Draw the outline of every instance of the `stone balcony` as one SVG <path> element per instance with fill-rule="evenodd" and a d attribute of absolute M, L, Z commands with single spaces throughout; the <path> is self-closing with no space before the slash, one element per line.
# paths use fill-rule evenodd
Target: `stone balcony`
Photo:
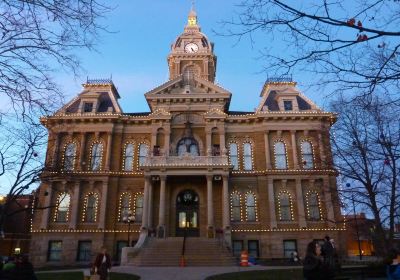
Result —
<path fill-rule="evenodd" d="M 180 156 L 163 156 L 165 155 L 157 156 L 152 155 L 147 157 L 141 166 L 144 171 L 148 170 L 148 171 L 156 169 L 220 169 L 225 169 L 229 170 L 230 166 L 228 156 L 195 156 L 188 154 Z"/>

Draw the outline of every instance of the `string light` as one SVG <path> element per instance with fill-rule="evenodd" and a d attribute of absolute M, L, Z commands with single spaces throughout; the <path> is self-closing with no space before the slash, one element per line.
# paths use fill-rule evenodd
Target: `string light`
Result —
<path fill-rule="evenodd" d="M 123 192 L 120 196 L 119 198 L 118 215 L 119 222 L 122 222 L 123 217 L 122 208 L 126 206 L 123 205 L 124 201 L 124 198 L 127 197 L 128 197 L 128 211 L 132 210 L 131 209 L 131 194 L 128 192 Z"/>
<path fill-rule="evenodd" d="M 70 206 L 70 195 L 66 192 L 62 192 L 57 196 L 56 205 L 54 212 L 53 222 L 68 222 L 69 218 Z M 59 215 L 60 206 L 61 202 L 66 199 L 68 199 L 68 203 L 66 215 L 64 220 L 59 220 L 58 213 Z"/>
<path fill-rule="evenodd" d="M 100 139 L 93 141 L 90 146 L 89 159 L 90 157 L 90 163 L 88 167 L 91 171 L 97 171 L 102 170 L 103 163 L 103 141 Z M 93 157 L 93 148 L 95 144 L 99 145 L 100 153 L 100 157 L 99 161 L 100 161 L 99 169 L 93 170 L 93 162 L 94 158 Z"/>
<path fill-rule="evenodd" d="M 98 193 L 94 192 L 90 192 L 86 194 L 84 200 L 84 205 L 82 215 L 82 222 L 97 222 L 97 217 L 99 196 Z M 88 208 L 89 197 L 94 196 L 95 200 L 94 207 L 94 217 L 93 221 L 87 221 L 87 217 L 86 215 Z"/>
<path fill-rule="evenodd" d="M 283 169 L 287 169 L 288 169 L 288 165 L 289 161 L 288 156 L 287 149 L 285 141 L 281 138 L 274 140 L 274 147 L 273 151 L 274 155 L 274 165 L 275 169 L 282 169 L 277 167 L 277 161 L 276 144 L 279 143 L 283 143 L 284 148 L 285 158 L 286 164 L 285 162 L 286 168 Z"/>
<path fill-rule="evenodd" d="M 290 211 L 290 220 L 293 221 L 294 221 L 294 217 L 293 202 L 291 194 L 287 191 L 285 190 L 281 190 L 283 191 L 280 191 L 277 198 L 278 202 L 278 206 L 279 218 L 280 221 L 284 221 L 282 215 L 281 201 L 281 197 L 282 195 L 286 195 L 288 196 Z"/>
<path fill-rule="evenodd" d="M 134 170 L 134 160 L 135 142 L 131 140 L 128 140 L 124 145 L 123 151 L 122 164 L 122 170 L 126 172 L 129 172 Z M 132 151 L 132 163 L 131 169 L 127 169 L 125 165 L 126 163 L 126 152 L 128 145 L 132 145 L 133 146 Z"/>
<path fill-rule="evenodd" d="M 232 232 L 302 232 L 321 231 L 344 231 L 347 229 L 345 228 L 293 228 L 283 229 L 276 228 L 272 229 L 232 229 Z"/>
<path fill-rule="evenodd" d="M 235 219 L 234 212 L 234 207 L 239 207 L 239 215 L 240 215 L 239 219 L 242 223 L 243 222 L 243 218 L 242 203 L 242 197 L 241 193 L 237 191 L 233 191 L 230 196 L 230 204 L 231 220 L 232 222 L 236 222 L 237 220 Z M 237 196 L 239 199 L 239 205 L 234 205 L 233 200 L 234 200 L 234 196 Z"/>
<path fill-rule="evenodd" d="M 245 195 L 246 199 L 246 221 L 249 221 L 249 209 L 250 207 L 254 207 L 255 219 L 256 223 L 258 220 L 258 212 L 257 201 L 257 197 L 254 192 L 250 191 L 247 191 Z M 254 206 L 252 206 L 248 205 L 248 198 L 251 194 L 252 195 L 254 199 Z"/>
<path fill-rule="evenodd" d="M 308 138 L 303 138 L 300 142 L 300 146 L 302 161 L 302 166 L 304 170 L 308 163 L 307 161 L 304 157 L 305 154 L 303 148 L 303 143 L 307 143 L 310 145 L 311 149 L 312 156 L 313 160 L 311 163 L 311 169 L 315 168 L 315 161 L 316 163 L 315 155 L 314 146 L 311 139 L 307 137 Z"/>
<path fill-rule="evenodd" d="M 306 202 L 307 212 L 307 216 L 309 220 L 315 220 L 315 217 L 311 217 L 310 207 L 310 203 L 309 201 L 310 195 L 315 194 L 316 196 L 318 206 L 319 214 L 318 220 L 323 220 L 322 209 L 320 198 L 318 192 L 315 190 L 309 190 L 306 194 Z"/>
<path fill-rule="evenodd" d="M 62 164 L 63 170 L 67 171 L 65 172 L 70 172 L 75 170 L 76 161 L 77 149 L 77 144 L 76 140 L 71 140 L 66 142 L 63 148 L 62 159 Z M 74 146 L 74 151 L 72 163 L 71 169 L 67 169 L 65 165 L 66 163 L 66 155 L 67 149 L 70 144 L 73 144 Z"/>

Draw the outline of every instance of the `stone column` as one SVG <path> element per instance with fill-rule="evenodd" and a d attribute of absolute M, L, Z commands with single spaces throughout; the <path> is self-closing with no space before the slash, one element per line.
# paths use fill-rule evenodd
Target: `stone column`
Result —
<path fill-rule="evenodd" d="M 326 167 L 326 155 L 325 155 L 323 142 L 322 133 L 320 130 L 318 133 L 318 141 L 320 156 L 321 164 L 321 168 Z"/>
<path fill-rule="evenodd" d="M 81 171 L 85 170 L 85 166 L 87 166 L 87 162 L 86 164 L 82 164 L 85 162 L 85 158 L 86 140 L 86 133 L 82 133 L 81 143 L 80 148 L 80 153 L 79 158 L 80 156 L 80 162 L 79 167 Z"/>
<path fill-rule="evenodd" d="M 52 160 L 52 165 L 53 169 L 56 169 L 59 164 L 59 161 L 60 157 L 58 156 L 60 149 L 61 135 L 60 133 L 57 133 L 55 139 L 54 147 L 53 151 Z"/>
<path fill-rule="evenodd" d="M 268 198 L 270 217 L 270 229 L 276 228 L 277 226 L 276 214 L 275 195 L 274 190 L 273 179 L 272 178 L 268 178 L 267 182 L 268 186 Z"/>
<path fill-rule="evenodd" d="M 292 150 L 293 154 L 293 159 L 294 169 L 299 169 L 298 156 L 297 150 L 296 135 L 296 131 L 292 130 L 291 133 Z"/>
<path fill-rule="evenodd" d="M 165 156 L 169 156 L 170 150 L 170 135 L 171 133 L 169 129 L 167 130 L 165 130 L 164 146 L 164 150 Z"/>
<path fill-rule="evenodd" d="M 147 230 L 148 228 L 148 214 L 149 200 L 148 202 L 149 194 L 149 189 L 151 184 L 150 177 L 151 176 L 145 176 L 144 192 L 143 203 L 142 223 L 142 224 L 141 228 Z"/>
<path fill-rule="evenodd" d="M 153 224 L 153 210 L 152 206 L 153 202 L 153 186 L 151 182 L 149 186 L 148 197 L 148 227 L 151 228 L 152 228 Z M 151 181 L 151 178 L 150 179 Z"/>
<path fill-rule="evenodd" d="M 206 155 L 209 156 L 211 155 L 212 148 L 211 147 L 212 140 L 212 136 L 211 132 L 207 131 L 206 134 Z"/>
<path fill-rule="evenodd" d="M 207 222 L 208 237 L 213 237 L 214 227 L 214 218 L 213 199 L 213 177 L 212 175 L 208 175 L 206 176 L 207 180 Z"/>
<path fill-rule="evenodd" d="M 265 151 L 266 169 L 272 169 L 271 160 L 270 151 L 269 136 L 269 132 L 268 130 L 264 133 Z"/>
<path fill-rule="evenodd" d="M 78 217 L 79 202 L 80 194 L 80 181 L 77 181 L 75 184 L 74 191 L 72 196 L 71 205 L 70 226 L 70 228 L 75 229 L 76 229 Z"/>
<path fill-rule="evenodd" d="M 105 167 L 105 171 L 110 171 L 111 157 L 112 147 L 112 143 L 113 135 L 110 131 L 108 134 L 107 132 L 107 147 L 106 156 Z"/>
<path fill-rule="evenodd" d="M 223 229 L 225 230 L 228 228 L 230 228 L 230 216 L 229 197 L 229 188 L 228 183 L 229 177 L 226 175 L 224 175 L 223 178 L 222 201 L 223 208 Z"/>
<path fill-rule="evenodd" d="M 160 177 L 160 196 L 159 213 L 158 232 L 158 237 L 162 237 L 161 238 L 165 237 L 165 218 L 166 212 L 165 214 L 166 204 L 166 177 L 168 176 L 163 175 L 161 176 Z"/>
<path fill-rule="evenodd" d="M 226 155 L 226 151 L 225 130 L 223 129 L 218 130 L 220 131 L 220 152 L 222 156 Z"/>
<path fill-rule="evenodd" d="M 103 229 L 104 231 L 106 224 L 106 220 L 107 206 L 108 188 L 108 179 L 107 181 L 103 181 L 101 198 L 101 202 L 99 206 L 100 208 L 100 214 L 98 226 L 99 229 Z"/>
<path fill-rule="evenodd" d="M 302 228 L 307 226 L 305 217 L 304 204 L 303 192 L 302 190 L 301 179 L 296 179 L 296 193 L 297 209 L 298 213 L 299 227 Z"/>
<path fill-rule="evenodd" d="M 330 190 L 329 179 L 330 178 L 326 176 L 326 178 L 324 175 L 323 182 L 323 189 L 325 204 L 326 212 L 326 218 L 328 222 L 329 227 L 334 227 L 335 225 L 334 212 L 332 198 Z"/>
<path fill-rule="evenodd" d="M 53 184 L 54 183 L 50 182 L 45 191 L 48 193 L 45 199 L 43 207 L 48 207 L 43 210 L 43 212 L 40 229 L 48 229 L 48 224 L 50 216 L 51 209 L 53 209 L 53 207 L 51 207 L 52 197 L 52 190 Z"/>

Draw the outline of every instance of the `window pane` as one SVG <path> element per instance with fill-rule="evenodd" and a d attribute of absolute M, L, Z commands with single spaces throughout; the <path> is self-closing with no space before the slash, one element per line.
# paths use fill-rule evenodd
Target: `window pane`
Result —
<path fill-rule="evenodd" d="M 248 243 L 248 250 L 249 256 L 256 258 L 258 258 L 259 254 L 258 248 L 259 246 L 259 242 L 256 240 L 249 240 Z"/>
<path fill-rule="evenodd" d="M 252 170 L 252 160 L 251 145 L 250 143 L 246 143 L 243 145 L 244 157 L 244 170 Z"/>
<path fill-rule="evenodd" d="M 297 244 L 296 240 L 285 240 L 283 241 L 284 249 L 284 257 L 287 258 L 291 258 L 291 254 L 295 251 L 297 251 Z"/>
<path fill-rule="evenodd" d="M 101 161 L 103 145 L 99 143 L 95 143 L 92 148 L 91 168 L 92 171 L 96 171 L 100 170 L 101 166 Z"/>
<path fill-rule="evenodd" d="M 198 156 L 199 154 L 197 145 L 192 144 L 190 147 L 190 154 L 194 156 Z"/>
<path fill-rule="evenodd" d="M 191 224 L 191 227 L 196 228 L 197 228 L 197 212 L 193 212 Z"/>
<path fill-rule="evenodd" d="M 91 241 L 79 241 L 78 246 L 78 253 L 77 260 L 80 261 L 90 261 L 91 259 Z"/>
<path fill-rule="evenodd" d="M 148 152 L 149 148 L 147 144 L 140 144 L 139 149 L 139 166 L 142 166 L 143 165 L 148 154 Z"/>
<path fill-rule="evenodd" d="M 143 205 L 143 195 L 139 195 L 136 197 L 135 206 L 135 220 L 136 222 L 140 222 L 142 221 Z"/>
<path fill-rule="evenodd" d="M 287 169 L 286 153 L 286 149 L 284 143 L 282 142 L 278 142 L 274 144 L 275 154 L 275 168 L 278 169 Z"/>
<path fill-rule="evenodd" d="M 185 228 L 186 226 L 186 212 L 180 212 L 179 215 L 179 227 L 181 228 Z"/>
<path fill-rule="evenodd" d="M 237 144 L 235 143 L 231 143 L 229 147 L 230 151 L 230 162 L 232 166 L 233 164 L 233 170 L 237 170 L 239 169 L 238 164 L 238 153 Z"/>
<path fill-rule="evenodd" d="M 283 221 L 288 221 L 292 220 L 291 209 L 291 201 L 289 195 L 285 193 L 284 193 L 280 195 L 280 219 Z"/>
<path fill-rule="evenodd" d="M 301 143 L 301 147 L 303 163 L 303 168 L 306 169 L 312 169 L 313 167 L 313 157 L 312 146 L 310 142 L 306 141 Z"/>
<path fill-rule="evenodd" d="M 90 195 L 87 197 L 87 201 L 86 218 L 86 222 L 96 222 L 96 213 L 97 199 L 95 195 Z"/>
<path fill-rule="evenodd" d="M 308 196 L 308 204 L 309 210 L 308 208 L 309 215 L 309 219 L 314 220 L 319 220 L 320 218 L 319 202 L 318 195 L 315 193 L 310 193 Z"/>
<path fill-rule="evenodd" d="M 243 249 L 243 241 L 241 240 L 233 240 L 232 244 L 233 250 L 233 252 L 234 256 L 239 257 Z"/>
<path fill-rule="evenodd" d="M 62 241 L 49 241 L 48 254 L 48 261 L 60 261 L 61 259 Z"/>
<path fill-rule="evenodd" d="M 293 109 L 292 101 L 284 101 L 284 110 L 287 111 L 292 111 Z"/>
<path fill-rule="evenodd" d="M 256 221 L 255 210 L 255 199 L 254 194 L 247 194 L 246 199 L 246 207 L 247 221 Z"/>
<path fill-rule="evenodd" d="M 70 205 L 70 195 L 66 193 L 59 195 L 58 204 L 56 221 L 59 222 L 67 222 L 68 220 L 68 213 Z"/>
<path fill-rule="evenodd" d="M 125 153 L 124 166 L 124 171 L 132 171 L 133 169 L 133 164 L 134 152 L 134 148 L 133 144 L 128 144 L 126 147 Z"/>

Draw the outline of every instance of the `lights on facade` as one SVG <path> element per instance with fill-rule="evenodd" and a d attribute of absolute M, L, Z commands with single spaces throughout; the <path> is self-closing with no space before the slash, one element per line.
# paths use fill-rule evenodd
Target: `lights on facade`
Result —
<path fill-rule="evenodd" d="M 129 141 L 128 141 L 124 144 L 122 160 L 122 170 L 126 172 L 129 172 L 134 170 L 134 160 L 135 152 L 134 154 L 135 148 L 135 142 L 131 140 Z M 130 146 L 128 145 L 132 145 L 132 155 L 128 155 L 129 156 L 133 157 L 132 158 L 131 166 L 126 166 L 127 161 L 127 148 Z"/>
<path fill-rule="evenodd" d="M 281 191 L 280 191 L 277 198 L 278 202 L 278 206 L 279 218 L 280 221 L 287 221 L 287 219 L 284 219 L 282 211 L 282 196 L 287 195 L 289 205 L 290 213 L 290 221 L 294 221 L 294 215 L 293 202 L 291 194 L 287 190 L 283 190 Z M 285 205 L 284 205 L 284 206 L 288 207 Z"/>
<path fill-rule="evenodd" d="M 315 168 L 316 158 L 315 160 L 315 155 L 314 146 L 310 138 L 303 138 L 300 142 L 300 146 L 302 165 L 303 169 L 311 169 Z M 304 144 L 307 143 L 310 145 L 312 160 L 310 168 L 306 168 L 308 163 L 307 159 L 304 156 L 306 155 L 304 149 L 303 144 Z"/>
<path fill-rule="evenodd" d="M 319 219 L 317 220 L 323 220 L 323 215 L 321 202 L 320 197 L 317 191 L 315 190 L 309 190 L 306 194 L 306 200 L 307 218 L 310 220 L 316 219 L 315 218 L 311 216 L 310 205 L 310 195 L 311 195 L 315 194 L 316 196 L 318 207 L 319 215 Z"/>
<path fill-rule="evenodd" d="M 99 196 L 97 192 L 90 192 L 86 194 L 84 198 L 84 205 L 82 213 L 82 217 L 81 221 L 84 222 L 97 222 L 97 217 L 99 201 Z M 88 200 L 92 197 L 94 197 L 95 200 L 94 203 L 92 210 L 94 211 L 93 216 L 93 220 L 88 221 L 87 218 L 87 214 L 89 203 L 90 202 L 92 202 Z"/>
<path fill-rule="evenodd" d="M 62 162 L 63 171 L 64 169 L 66 172 L 70 172 L 75 170 L 76 164 L 77 152 L 77 148 L 78 146 L 76 141 L 75 140 L 71 140 L 66 142 L 63 148 L 61 163 Z M 73 145 L 73 151 L 70 150 L 71 145 Z M 68 154 L 72 152 L 72 156 L 71 154 Z"/>
<path fill-rule="evenodd" d="M 54 212 L 53 222 L 67 222 L 69 221 L 70 207 L 70 195 L 66 192 L 62 192 L 57 196 L 56 205 Z M 63 208 L 63 213 L 65 210 L 65 217 L 60 217 L 61 208 Z"/>
<path fill-rule="evenodd" d="M 273 151 L 274 155 L 274 165 L 275 169 L 288 169 L 289 164 L 288 164 L 289 162 L 287 150 L 287 147 L 285 142 L 281 137 L 280 139 L 276 139 L 274 142 L 274 147 Z M 280 168 L 278 165 L 278 159 L 277 148 L 277 144 L 279 144 L 280 143 L 284 144 L 283 145 L 285 161 L 285 168 Z M 279 154 L 279 156 L 282 156 L 282 154 Z"/>
<path fill-rule="evenodd" d="M 103 169 L 103 149 L 104 145 L 102 140 L 98 139 L 91 142 L 89 156 L 90 162 L 89 167 L 91 171 L 99 171 Z M 93 154 L 93 148 L 97 146 L 94 145 L 98 145 L 95 154 Z M 101 149 L 100 150 L 99 153 L 97 149 Z M 97 169 L 96 165 L 99 164 Z M 98 162 L 95 161 L 99 160 L 98 161 Z"/>
<path fill-rule="evenodd" d="M 257 201 L 257 197 L 255 193 L 251 191 L 247 191 L 245 194 L 245 198 L 246 216 L 246 221 L 251 221 L 250 218 L 250 214 L 249 212 L 252 207 L 254 210 L 255 221 L 257 222 L 258 220 L 258 212 Z M 248 204 L 252 201 L 249 202 L 249 196 L 253 196 L 254 201 L 254 205 L 250 205 Z"/>
<path fill-rule="evenodd" d="M 242 196 L 240 192 L 236 191 L 233 191 L 230 196 L 230 213 L 231 221 L 234 222 L 239 220 L 239 221 L 243 222 L 242 200 Z M 239 209 L 239 219 L 236 219 L 234 211 L 235 207 L 237 209 Z M 238 201 L 235 202 L 235 198 L 238 198 Z M 237 203 L 237 202 L 238 202 L 238 206 Z"/>
<path fill-rule="evenodd" d="M 118 208 L 118 219 L 121 223 L 124 215 L 124 212 L 125 210 L 130 211 L 131 209 L 131 201 L 132 203 L 131 194 L 128 192 L 124 192 L 120 195 L 119 199 Z M 126 207 L 126 205 L 124 205 L 124 199 L 128 198 L 128 203 L 127 208 L 129 209 L 125 209 Z"/>

